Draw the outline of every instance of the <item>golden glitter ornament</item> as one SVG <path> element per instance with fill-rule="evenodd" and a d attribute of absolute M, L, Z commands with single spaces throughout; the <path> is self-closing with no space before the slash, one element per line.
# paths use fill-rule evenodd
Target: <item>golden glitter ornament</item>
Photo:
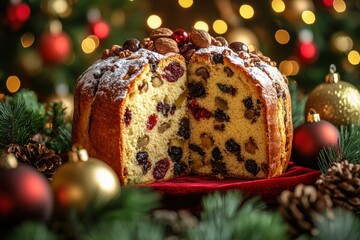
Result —
<path fill-rule="evenodd" d="M 347 125 L 356 123 L 360 123 L 360 94 L 358 89 L 353 85 L 347 82 L 340 81 L 340 75 L 336 71 L 336 67 L 332 64 L 326 77 L 326 82 L 321 84 L 311 91 L 308 97 L 305 108 L 305 113 L 308 113 L 311 108 L 320 114 L 321 119 L 326 120 L 337 126 L 343 125 Z"/>
<path fill-rule="evenodd" d="M 81 212 L 91 205 L 101 205 L 106 203 L 120 194 L 120 183 L 115 172 L 114 172 L 110 166 L 99 160 L 89 157 L 86 150 L 73 148 L 73 151 L 69 151 L 69 162 L 59 167 L 53 177 L 51 184 L 54 193 L 55 203 L 55 214 L 59 216 L 64 216 L 72 210 Z"/>

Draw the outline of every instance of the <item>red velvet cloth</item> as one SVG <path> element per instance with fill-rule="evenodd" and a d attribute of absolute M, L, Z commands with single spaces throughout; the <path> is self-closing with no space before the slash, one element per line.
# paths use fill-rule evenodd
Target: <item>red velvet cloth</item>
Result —
<path fill-rule="evenodd" d="M 227 178 L 221 180 L 211 177 L 187 176 L 176 178 L 166 181 L 140 185 L 141 186 L 147 186 L 152 188 L 163 195 L 165 205 L 169 208 L 186 208 L 196 203 L 202 196 L 215 191 L 239 190 L 247 196 L 259 196 L 266 202 L 270 204 L 276 203 L 278 197 L 284 189 L 293 190 L 295 186 L 301 183 L 308 185 L 313 185 L 320 175 L 320 171 L 294 165 L 291 161 L 286 172 L 279 176 L 268 179 L 245 180 L 241 179 Z"/>

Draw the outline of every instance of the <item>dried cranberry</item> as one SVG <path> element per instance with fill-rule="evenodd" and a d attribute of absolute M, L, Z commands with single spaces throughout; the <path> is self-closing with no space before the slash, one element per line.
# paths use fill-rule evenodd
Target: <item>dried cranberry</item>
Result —
<path fill-rule="evenodd" d="M 174 175 L 177 176 L 181 175 L 187 168 L 187 165 L 185 163 L 181 162 L 175 162 L 174 165 Z"/>
<path fill-rule="evenodd" d="M 222 110 L 221 109 L 217 109 L 215 112 L 214 116 L 217 121 L 222 122 L 228 122 L 230 121 L 230 117 Z"/>
<path fill-rule="evenodd" d="M 183 153 L 182 149 L 181 147 L 171 146 L 168 149 L 168 154 L 173 162 L 179 162 L 181 160 Z"/>
<path fill-rule="evenodd" d="M 243 102 L 244 106 L 248 109 L 252 108 L 253 106 L 253 102 L 251 97 L 249 97 L 243 100 Z"/>
<path fill-rule="evenodd" d="M 164 178 L 170 166 L 170 162 L 169 159 L 165 158 L 164 158 L 156 162 L 153 172 L 153 177 L 158 180 Z"/>
<path fill-rule="evenodd" d="M 216 175 L 219 174 L 225 176 L 228 172 L 228 171 L 224 162 L 220 161 L 211 161 L 212 171 L 212 173 Z"/>
<path fill-rule="evenodd" d="M 205 153 L 198 145 L 194 144 L 189 144 L 189 149 L 195 152 L 197 152 L 200 156 L 204 156 L 205 154 Z"/>
<path fill-rule="evenodd" d="M 233 96 L 236 95 L 237 91 L 237 89 L 230 85 L 219 83 L 217 83 L 217 86 L 220 90 L 221 91 L 224 93 L 227 93 Z"/>
<path fill-rule="evenodd" d="M 223 58 L 224 58 L 223 54 L 219 53 L 215 53 L 212 57 L 213 62 L 216 64 L 222 64 L 224 63 Z"/>
<path fill-rule="evenodd" d="M 146 124 L 147 131 L 148 130 L 152 130 L 155 126 L 157 123 L 157 115 L 155 114 L 151 114 L 153 115 L 150 115 Z"/>
<path fill-rule="evenodd" d="M 226 141 L 225 146 L 228 151 L 232 153 L 240 152 L 241 148 L 239 144 L 233 139 L 230 139 Z"/>
<path fill-rule="evenodd" d="M 199 121 L 200 120 L 204 118 L 208 119 L 214 115 L 211 112 L 204 108 L 200 107 L 196 100 L 193 100 L 190 105 L 189 107 L 194 118 Z"/>
<path fill-rule="evenodd" d="M 190 92 L 190 96 L 193 97 L 197 98 L 198 97 L 204 97 L 206 93 L 206 91 L 202 83 L 198 82 L 199 83 L 191 84 L 189 86 Z"/>
<path fill-rule="evenodd" d="M 164 74 L 162 75 L 167 81 L 172 82 L 176 82 L 184 73 L 185 72 L 183 67 L 177 62 L 171 62 L 169 65 L 164 68 Z"/>
<path fill-rule="evenodd" d="M 145 164 L 148 160 L 149 157 L 148 152 L 144 151 L 141 151 L 136 154 L 136 159 L 139 165 L 140 164 Z"/>
<path fill-rule="evenodd" d="M 250 160 L 246 160 L 245 163 L 245 167 L 247 171 L 251 173 L 252 173 L 255 177 L 258 172 L 259 172 L 259 168 L 255 160 L 249 159 Z"/>
<path fill-rule="evenodd" d="M 185 139 L 189 139 L 190 138 L 190 134 L 189 119 L 187 118 L 182 118 L 180 121 L 179 125 L 179 129 L 177 133 L 177 134 Z"/>
<path fill-rule="evenodd" d="M 130 109 L 126 108 L 124 116 L 124 121 L 127 128 L 130 124 L 132 119 L 132 113 Z"/>
<path fill-rule="evenodd" d="M 212 156 L 215 161 L 219 161 L 223 159 L 223 157 L 219 148 L 217 147 L 215 147 L 212 151 Z"/>

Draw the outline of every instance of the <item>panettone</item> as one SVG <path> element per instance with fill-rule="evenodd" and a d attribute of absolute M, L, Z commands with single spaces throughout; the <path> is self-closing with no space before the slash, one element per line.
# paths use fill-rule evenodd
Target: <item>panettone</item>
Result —
<path fill-rule="evenodd" d="M 117 173 L 122 184 L 135 183 L 148 183 L 190 173 L 220 177 L 255 178 L 269 178 L 280 174 L 285 171 L 290 157 L 292 137 L 291 103 L 286 80 L 271 61 L 259 52 L 249 53 L 245 45 L 240 43 L 233 43 L 228 46 L 223 38 L 212 39 L 206 32 L 192 31 L 189 42 L 181 43 L 172 40 L 171 29 L 160 29 L 155 31 L 141 42 L 135 39 L 127 40 L 123 46 L 115 46 L 105 51 L 103 57 L 86 70 L 78 79 L 74 95 L 73 142 L 86 148 L 91 156 L 101 159 L 110 165 Z"/>

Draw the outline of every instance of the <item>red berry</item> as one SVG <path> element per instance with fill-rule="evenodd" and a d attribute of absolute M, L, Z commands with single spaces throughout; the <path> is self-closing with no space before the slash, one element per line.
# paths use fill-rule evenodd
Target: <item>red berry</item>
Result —
<path fill-rule="evenodd" d="M 157 123 L 157 115 L 155 114 L 151 114 L 153 115 L 150 115 L 146 124 L 146 128 L 149 130 L 152 130 L 155 126 Z"/>
<path fill-rule="evenodd" d="M 132 118 L 132 114 L 131 110 L 130 110 L 127 108 L 126 108 L 124 116 L 124 121 L 127 128 L 130 124 Z"/>
<path fill-rule="evenodd" d="M 189 39 L 189 36 L 187 32 L 183 29 L 178 29 L 174 31 L 171 37 L 171 38 L 177 42 L 179 46 L 181 46 L 187 43 Z"/>
<path fill-rule="evenodd" d="M 191 102 L 191 103 L 189 107 L 191 112 L 196 120 L 198 120 L 198 121 L 204 118 L 208 119 L 213 116 L 213 113 L 202 107 L 201 108 L 195 99 Z"/>

